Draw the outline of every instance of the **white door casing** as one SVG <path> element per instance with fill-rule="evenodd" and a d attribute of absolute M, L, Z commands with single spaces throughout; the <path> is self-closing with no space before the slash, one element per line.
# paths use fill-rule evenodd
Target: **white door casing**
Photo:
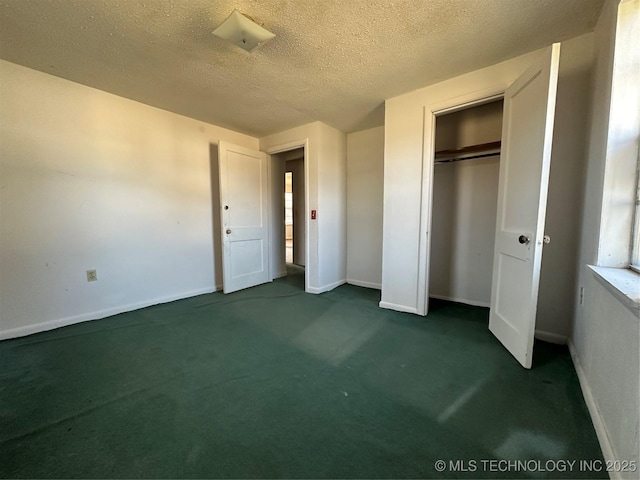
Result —
<path fill-rule="evenodd" d="M 554 44 L 524 73 L 506 89 L 504 100 L 504 110 L 496 229 L 489 329 L 525 368 L 531 368 L 546 209 L 560 50 L 560 44 Z"/>
<path fill-rule="evenodd" d="M 267 155 L 262 152 L 220 141 L 218 146 L 219 154 L 221 214 L 223 255 L 223 292 L 229 293 L 270 281 L 269 268 L 268 193 L 268 169 Z"/>

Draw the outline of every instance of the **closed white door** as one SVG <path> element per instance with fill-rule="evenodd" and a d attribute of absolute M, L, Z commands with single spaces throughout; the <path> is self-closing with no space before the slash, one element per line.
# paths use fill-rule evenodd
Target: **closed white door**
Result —
<path fill-rule="evenodd" d="M 269 272 L 269 261 L 267 155 L 262 152 L 230 144 L 226 142 L 220 142 L 218 147 L 219 157 L 222 236 L 223 252 L 223 292 L 229 293 L 270 281 Z"/>
<path fill-rule="evenodd" d="M 531 368 L 542 253 L 555 106 L 560 48 L 560 44 L 553 44 L 542 57 L 509 87 L 505 93 L 498 203 L 489 329 L 525 368 Z"/>

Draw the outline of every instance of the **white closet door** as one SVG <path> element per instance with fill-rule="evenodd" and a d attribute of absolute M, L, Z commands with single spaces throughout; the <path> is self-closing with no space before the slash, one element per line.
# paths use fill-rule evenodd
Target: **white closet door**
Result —
<path fill-rule="evenodd" d="M 542 253 L 555 106 L 560 48 L 560 44 L 553 44 L 543 56 L 509 87 L 505 93 L 497 219 L 492 286 L 492 293 L 489 329 L 525 368 L 531 367 Z"/>

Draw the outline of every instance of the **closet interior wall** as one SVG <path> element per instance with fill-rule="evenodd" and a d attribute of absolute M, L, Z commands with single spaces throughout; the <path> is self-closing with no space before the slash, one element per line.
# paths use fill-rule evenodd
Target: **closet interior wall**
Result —
<path fill-rule="evenodd" d="M 439 163 L 437 156 L 434 168 L 431 251 L 429 279 L 429 296 L 473 305 L 490 306 L 500 156 L 499 152 L 492 156 Z M 470 146 L 500 141 L 501 137 L 503 100 L 488 103 L 436 117 L 436 151 L 461 149 Z"/>

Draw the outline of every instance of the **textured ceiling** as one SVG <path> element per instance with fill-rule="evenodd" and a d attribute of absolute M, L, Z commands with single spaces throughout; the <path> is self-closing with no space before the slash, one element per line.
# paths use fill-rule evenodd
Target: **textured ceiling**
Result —
<path fill-rule="evenodd" d="M 0 0 L 0 58 L 161 108 L 259 137 L 318 119 L 347 132 L 383 124 L 383 100 L 592 30 L 604 0 Z M 210 34 L 236 8 L 276 34 L 275 38 L 250 54 Z"/>

